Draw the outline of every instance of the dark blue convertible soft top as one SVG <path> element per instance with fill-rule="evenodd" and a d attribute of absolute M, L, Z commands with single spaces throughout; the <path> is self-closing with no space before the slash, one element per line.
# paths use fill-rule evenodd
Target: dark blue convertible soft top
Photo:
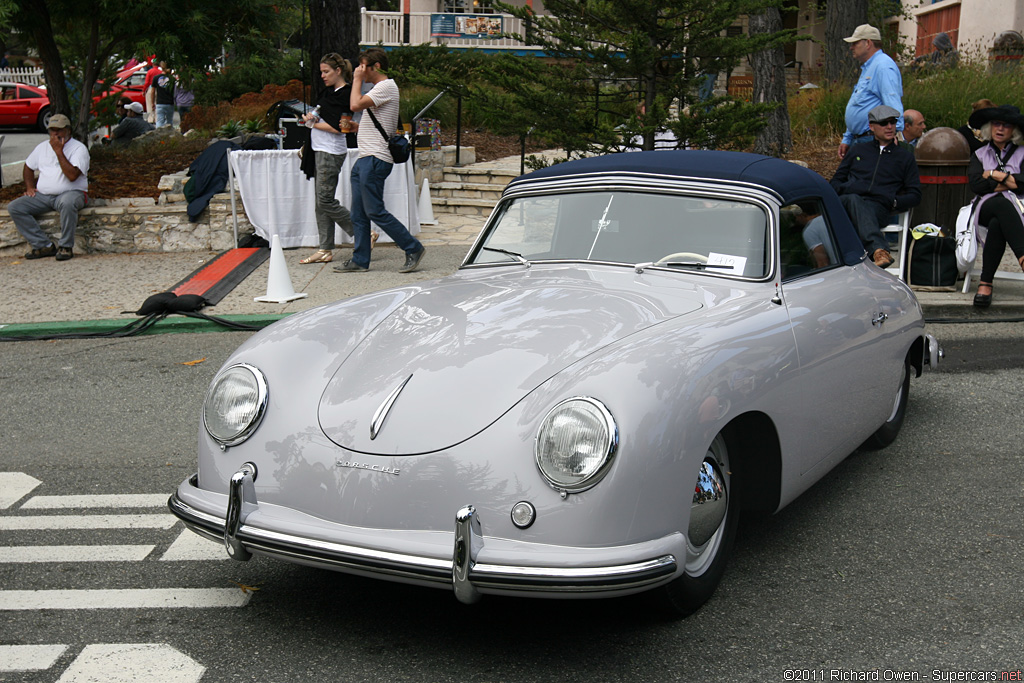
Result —
<path fill-rule="evenodd" d="M 833 230 L 845 263 L 852 265 L 864 258 L 865 250 L 837 195 L 825 179 L 815 172 L 788 161 L 760 155 L 736 152 L 697 150 L 664 151 L 618 153 L 575 160 L 541 169 L 520 177 L 510 184 L 510 188 L 522 183 L 581 175 L 589 176 L 633 174 L 754 184 L 772 192 L 780 198 L 782 205 L 809 198 L 820 198 L 825 208 L 825 215 Z"/>

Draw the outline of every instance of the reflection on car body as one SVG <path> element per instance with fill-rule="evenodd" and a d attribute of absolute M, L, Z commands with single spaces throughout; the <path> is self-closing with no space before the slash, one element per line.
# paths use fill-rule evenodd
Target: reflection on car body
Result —
<path fill-rule="evenodd" d="M 940 355 L 910 288 L 870 263 L 833 190 L 817 174 L 781 160 L 740 153 L 667 151 L 613 155 L 569 162 L 512 181 L 458 272 L 446 278 L 357 297 L 286 318 L 251 338 L 227 361 L 208 390 L 200 429 L 198 472 L 180 485 L 168 505 L 194 531 L 224 541 L 231 555 L 242 560 L 254 553 L 385 579 L 447 588 L 466 603 L 488 594 L 573 598 L 614 596 L 653 590 L 677 614 L 688 614 L 709 599 L 722 575 L 741 509 L 779 510 L 859 446 L 881 448 L 895 439 L 905 417 L 910 379 Z M 816 266 L 787 210 L 797 200 L 816 200 L 826 219 L 837 262 Z"/>

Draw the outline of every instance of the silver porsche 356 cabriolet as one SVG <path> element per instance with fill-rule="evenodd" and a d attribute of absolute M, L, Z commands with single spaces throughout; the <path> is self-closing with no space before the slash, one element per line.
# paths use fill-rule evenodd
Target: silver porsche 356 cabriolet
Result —
<path fill-rule="evenodd" d="M 939 359 L 938 345 L 925 331 L 920 307 L 909 287 L 871 263 L 833 190 L 818 174 L 782 160 L 729 152 L 664 151 L 610 155 L 565 163 L 522 176 L 510 184 L 460 269 L 449 277 L 344 300 L 284 319 L 250 338 L 221 367 L 206 395 L 199 432 L 198 472 L 178 486 L 169 509 L 199 534 L 223 541 L 230 556 L 243 561 L 254 553 L 381 579 L 446 588 L 467 604 L 486 594 L 544 597 L 600 597 L 654 591 L 679 614 L 691 613 L 710 597 L 724 570 L 741 509 L 777 511 L 859 447 L 882 448 L 896 438 L 907 409 L 910 377 Z"/>

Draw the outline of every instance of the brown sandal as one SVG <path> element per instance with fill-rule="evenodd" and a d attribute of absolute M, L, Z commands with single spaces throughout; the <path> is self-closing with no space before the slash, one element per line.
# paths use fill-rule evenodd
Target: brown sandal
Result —
<path fill-rule="evenodd" d="M 371 231 L 370 242 L 371 240 L 371 249 L 374 247 L 379 238 L 379 232 L 373 231 Z"/>
<path fill-rule="evenodd" d="M 300 264 L 328 263 L 333 260 L 333 255 L 331 251 L 322 249 L 299 261 Z"/>

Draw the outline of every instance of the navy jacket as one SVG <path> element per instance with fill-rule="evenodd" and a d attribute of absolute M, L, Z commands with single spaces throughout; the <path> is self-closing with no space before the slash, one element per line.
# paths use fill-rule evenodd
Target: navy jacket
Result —
<path fill-rule="evenodd" d="M 918 205 L 921 201 L 920 176 L 913 151 L 908 145 L 894 141 L 882 149 L 876 139 L 851 147 L 841 162 L 830 183 L 838 194 L 857 194 L 876 202 L 894 213 L 902 212 Z"/>

